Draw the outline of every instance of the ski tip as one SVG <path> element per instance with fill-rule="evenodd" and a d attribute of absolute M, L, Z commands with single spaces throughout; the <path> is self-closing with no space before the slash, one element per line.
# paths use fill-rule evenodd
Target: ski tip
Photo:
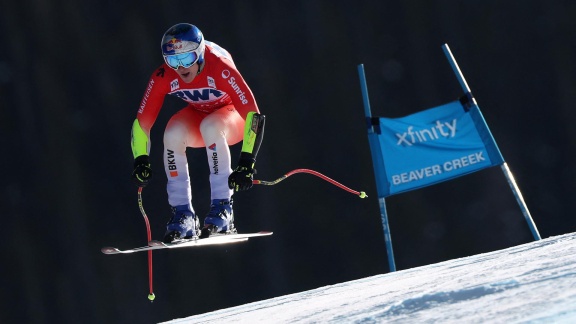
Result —
<path fill-rule="evenodd" d="M 165 246 L 167 245 L 163 242 L 158 240 L 152 240 L 148 242 L 149 247 L 150 246 L 157 247 L 161 246 Z"/>
<path fill-rule="evenodd" d="M 112 247 L 103 247 L 102 249 L 101 247 L 101 252 L 105 254 L 113 254 L 120 253 L 120 250 L 116 248 Z"/>

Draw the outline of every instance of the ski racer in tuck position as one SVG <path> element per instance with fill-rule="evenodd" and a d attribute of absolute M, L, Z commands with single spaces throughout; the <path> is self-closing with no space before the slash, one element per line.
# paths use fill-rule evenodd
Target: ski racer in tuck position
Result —
<path fill-rule="evenodd" d="M 203 34 L 196 26 L 186 23 L 179 23 L 168 29 L 163 36 L 161 46 L 164 63 L 154 71 L 150 78 L 132 127 L 132 140 L 131 145 L 134 158 L 134 169 L 132 176 L 137 186 L 143 187 L 148 184 L 153 174 L 149 160 L 150 148 L 150 131 L 162 107 L 165 95 L 173 95 L 185 101 L 187 105 L 172 116 L 166 126 L 163 138 L 164 147 L 163 158 L 167 182 L 168 202 L 174 212 L 168 223 L 163 241 L 169 243 L 176 240 L 208 236 L 213 233 L 224 233 L 235 232 L 232 195 L 236 191 L 246 190 L 252 187 L 255 160 L 263 137 L 265 116 L 261 115 L 252 92 L 237 69 L 231 56 L 226 50 L 212 42 L 205 40 Z M 211 205 L 202 228 L 192 205 L 192 195 L 186 151 L 186 147 L 205 148 L 210 169 Z M 229 145 L 235 144 L 243 141 L 237 168 L 232 172 Z"/>

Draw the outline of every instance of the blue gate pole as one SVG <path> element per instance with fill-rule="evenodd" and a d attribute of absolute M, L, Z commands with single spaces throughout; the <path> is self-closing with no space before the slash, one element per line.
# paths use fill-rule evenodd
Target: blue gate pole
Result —
<path fill-rule="evenodd" d="M 391 233 L 390 232 L 387 213 L 386 208 L 385 198 L 381 197 L 383 198 L 379 198 L 379 208 L 380 206 L 382 224 L 384 232 L 384 236 L 386 247 L 388 258 L 390 272 L 395 272 L 396 270 L 392 245 Z"/>
<path fill-rule="evenodd" d="M 532 218 L 518 186 L 517 185 L 513 175 L 510 170 L 506 162 L 505 162 L 500 166 L 510 186 L 518 204 L 526 220 L 534 238 L 536 241 L 542 239 L 535 224 Z M 469 87 L 447 44 L 443 44 L 442 48 L 460 84 L 466 95 L 472 95 Z M 475 104 L 477 103 L 474 101 L 472 102 Z"/>
<path fill-rule="evenodd" d="M 518 203 L 526 220 L 534 238 L 537 241 L 541 239 L 541 237 L 535 224 L 532 218 L 518 186 L 506 162 L 501 165 L 502 170 L 504 173 Z"/>
<path fill-rule="evenodd" d="M 392 243 L 387 214 L 385 201 L 384 197 L 379 198 L 379 203 L 386 247 L 390 272 L 395 272 L 396 270 L 392 245 Z M 358 65 L 358 70 L 364 106 L 365 115 L 368 128 L 368 132 L 369 136 L 375 133 L 371 122 L 371 111 L 366 81 L 363 64 Z M 374 157 L 373 160 L 374 168 L 378 167 L 376 164 Z M 373 151 L 372 154 L 376 154 Z"/>

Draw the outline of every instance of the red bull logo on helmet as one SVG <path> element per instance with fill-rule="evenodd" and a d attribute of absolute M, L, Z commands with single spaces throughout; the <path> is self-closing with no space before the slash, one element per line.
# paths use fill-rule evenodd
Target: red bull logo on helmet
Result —
<path fill-rule="evenodd" d="M 180 39 L 171 38 L 162 45 L 163 53 L 165 55 L 170 55 L 179 54 L 196 50 L 199 46 L 199 44 L 191 41 L 184 41 Z"/>
<path fill-rule="evenodd" d="M 168 51 L 174 51 L 178 49 L 182 48 L 183 45 L 181 40 L 174 38 L 172 38 L 165 43 L 165 50 Z"/>

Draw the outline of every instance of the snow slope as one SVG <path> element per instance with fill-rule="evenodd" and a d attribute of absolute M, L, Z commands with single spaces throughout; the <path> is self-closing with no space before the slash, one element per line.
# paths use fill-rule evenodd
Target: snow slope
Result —
<path fill-rule="evenodd" d="M 576 323 L 576 232 L 497 251 L 343 283 L 194 316 L 184 319 L 178 319 L 165 323 L 231 323 L 236 322 L 253 323 L 257 322 L 274 323 L 351 322 L 374 323 L 380 322 L 393 323 L 416 323 L 429 322 L 452 323 L 472 322 L 507 323 L 531 322 L 536 323 Z"/>

